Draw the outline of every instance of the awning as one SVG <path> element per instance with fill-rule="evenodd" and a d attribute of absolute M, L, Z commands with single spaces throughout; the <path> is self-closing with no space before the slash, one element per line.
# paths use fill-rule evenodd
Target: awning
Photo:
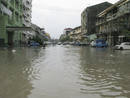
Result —
<path fill-rule="evenodd" d="M 97 35 L 95 34 L 91 34 L 93 35 L 89 35 L 89 39 L 92 40 L 93 40 L 97 39 Z"/>
<path fill-rule="evenodd" d="M 7 31 L 32 31 L 34 30 L 30 27 L 12 27 L 8 26 L 7 28 L 6 26 Z"/>

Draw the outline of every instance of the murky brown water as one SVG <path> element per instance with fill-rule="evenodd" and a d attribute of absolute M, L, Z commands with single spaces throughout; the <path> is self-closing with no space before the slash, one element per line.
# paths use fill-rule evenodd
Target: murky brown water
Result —
<path fill-rule="evenodd" d="M 130 98 L 130 51 L 112 51 L 109 49 L 98 49 L 83 47 L 61 46 L 50 46 L 45 49 L 39 48 L 16 48 L 16 53 L 14 53 L 9 49 L 0 48 L 0 98 Z"/>

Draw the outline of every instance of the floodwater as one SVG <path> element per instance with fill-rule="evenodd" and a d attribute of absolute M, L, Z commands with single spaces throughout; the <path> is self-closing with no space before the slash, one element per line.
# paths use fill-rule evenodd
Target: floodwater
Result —
<path fill-rule="evenodd" d="M 124 51 L 113 51 L 110 49 L 98 49 L 86 47 L 63 46 L 49 46 L 44 49 L 42 48 L 15 48 L 16 52 L 10 49 L 2 48 L 0 50 L 0 98 L 130 98 L 130 50 Z"/>

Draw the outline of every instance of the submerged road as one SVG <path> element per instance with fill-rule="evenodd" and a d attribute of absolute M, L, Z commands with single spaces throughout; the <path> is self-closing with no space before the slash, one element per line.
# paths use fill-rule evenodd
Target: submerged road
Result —
<path fill-rule="evenodd" d="M 110 49 L 98 49 L 86 47 L 61 46 L 49 46 L 44 49 L 42 48 L 15 48 L 16 52 L 9 49 L 3 48 L 0 49 L 0 98 L 130 98 L 130 50 L 124 51 L 113 51 Z"/>

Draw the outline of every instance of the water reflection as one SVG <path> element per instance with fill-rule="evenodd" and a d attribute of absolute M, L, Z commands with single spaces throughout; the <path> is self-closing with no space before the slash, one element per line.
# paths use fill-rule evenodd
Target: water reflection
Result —
<path fill-rule="evenodd" d="M 92 49 L 88 48 L 86 51 L 86 49 L 82 49 L 81 54 L 81 67 L 82 71 L 81 78 L 82 80 L 81 85 L 85 85 L 83 86 L 85 87 L 81 88 L 83 94 L 84 93 L 98 94 L 103 98 L 129 98 L 130 96 L 130 78 L 129 74 L 130 74 L 129 70 L 130 68 L 129 63 L 130 65 L 128 56 L 127 56 L 122 52 L 124 51 L 116 51 L 114 52 L 107 49 L 106 49 L 102 51 L 99 49 Z M 129 56 L 130 58 L 130 55 Z"/>
<path fill-rule="evenodd" d="M 28 95 L 30 95 L 33 88 L 31 81 L 32 78 L 34 74 L 33 74 L 36 70 L 31 64 L 32 60 L 36 59 L 37 56 L 40 50 L 38 48 L 36 51 L 32 49 L 31 50 L 26 48 L 16 48 L 16 53 L 14 53 L 13 54 L 12 49 L 8 49 L 4 48 L 6 49 L 1 49 L 0 54 L 1 54 L 0 59 L 0 98 L 28 98 Z"/>
<path fill-rule="evenodd" d="M 130 98 L 130 73 L 129 69 L 130 69 L 129 63 L 130 53 L 129 51 L 113 51 L 110 49 L 98 49 L 86 47 L 61 46 L 49 46 L 44 49 L 42 48 L 15 48 L 16 52 L 12 52 L 12 49 L 0 49 L 0 82 L 1 80 L 0 87 L 0 98 Z"/>

